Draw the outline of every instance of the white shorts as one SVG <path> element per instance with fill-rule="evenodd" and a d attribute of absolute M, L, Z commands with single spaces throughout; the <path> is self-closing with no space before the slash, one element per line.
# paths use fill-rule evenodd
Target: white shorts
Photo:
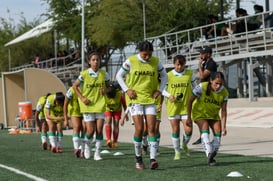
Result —
<path fill-rule="evenodd" d="M 86 122 L 95 121 L 97 119 L 105 119 L 104 113 L 83 113 L 83 118 L 85 123 Z"/>
<path fill-rule="evenodd" d="M 156 105 L 154 104 L 144 105 L 138 104 L 134 104 L 130 106 L 130 112 L 131 116 L 138 115 L 156 115 Z"/>
<path fill-rule="evenodd" d="M 173 116 L 167 118 L 170 120 L 187 120 L 188 119 L 188 115 L 177 115 Z"/>

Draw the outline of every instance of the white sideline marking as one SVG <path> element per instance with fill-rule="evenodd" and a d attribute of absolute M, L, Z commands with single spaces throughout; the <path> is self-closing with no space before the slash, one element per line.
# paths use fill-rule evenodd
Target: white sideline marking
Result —
<path fill-rule="evenodd" d="M 26 173 L 14 168 L 1 164 L 0 163 L 0 167 L 4 168 L 5 169 L 9 170 L 18 174 L 23 175 L 36 181 L 48 181 L 44 179 L 30 174 Z"/>

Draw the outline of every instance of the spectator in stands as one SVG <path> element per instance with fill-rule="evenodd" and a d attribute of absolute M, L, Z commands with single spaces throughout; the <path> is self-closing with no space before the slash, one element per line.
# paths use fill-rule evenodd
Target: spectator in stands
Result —
<path fill-rule="evenodd" d="M 248 31 L 250 31 L 255 30 L 259 28 L 260 28 L 260 27 L 263 23 L 263 16 L 261 14 L 258 13 L 262 13 L 263 11 L 263 6 L 259 5 L 258 6 L 257 4 L 253 6 L 255 13 L 255 14 L 259 14 L 260 15 L 258 15 L 251 17 L 248 23 L 248 27 L 247 25 Z"/>
<path fill-rule="evenodd" d="M 41 59 L 39 55 L 40 54 L 36 54 L 34 60 L 33 62 L 32 60 L 32 65 L 33 63 L 35 67 L 38 68 L 42 68 Z"/>
<path fill-rule="evenodd" d="M 235 21 L 234 24 L 228 25 L 230 24 L 226 24 L 222 29 L 221 32 L 221 36 L 225 36 L 229 34 L 241 33 L 246 31 L 245 26 L 245 19 L 239 19 Z M 238 18 L 243 17 L 248 15 L 246 10 L 241 8 L 237 8 L 239 9 L 236 9 L 235 14 L 236 14 L 236 18 Z"/>
<path fill-rule="evenodd" d="M 204 29 L 204 33 L 207 40 L 208 39 L 214 38 L 221 35 L 222 24 L 221 26 L 221 24 L 217 24 L 215 25 L 213 24 L 218 22 L 218 16 L 212 15 L 208 15 L 207 20 L 207 24 L 212 24 L 212 25 Z M 216 31 L 215 33 L 215 29 L 216 27 Z"/>

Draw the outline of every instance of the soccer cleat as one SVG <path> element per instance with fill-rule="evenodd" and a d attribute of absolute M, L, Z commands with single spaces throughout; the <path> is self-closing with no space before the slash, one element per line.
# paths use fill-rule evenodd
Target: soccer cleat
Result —
<path fill-rule="evenodd" d="M 94 156 L 94 160 L 97 161 L 102 160 L 102 158 L 99 153 L 95 153 Z"/>
<path fill-rule="evenodd" d="M 57 151 L 56 147 L 51 146 L 51 152 L 56 153 Z"/>
<path fill-rule="evenodd" d="M 106 143 L 108 147 L 108 148 L 112 148 L 112 141 L 111 140 L 107 140 L 107 143 Z"/>
<path fill-rule="evenodd" d="M 187 146 L 183 146 L 182 148 L 185 153 L 187 157 L 190 157 L 190 154 Z"/>
<path fill-rule="evenodd" d="M 151 159 L 150 162 L 150 169 L 155 169 L 159 167 L 157 166 L 159 166 L 157 161 L 155 159 Z"/>
<path fill-rule="evenodd" d="M 89 159 L 91 155 L 90 152 L 90 144 L 85 144 L 85 146 L 84 155 L 85 159 Z"/>
<path fill-rule="evenodd" d="M 56 152 L 58 153 L 62 153 L 63 152 L 62 148 L 57 148 Z"/>
<path fill-rule="evenodd" d="M 216 156 L 217 152 L 215 151 L 213 152 L 208 154 L 208 164 L 209 166 L 213 166 L 216 165 L 216 160 L 213 158 Z"/>
<path fill-rule="evenodd" d="M 143 144 L 142 149 L 142 153 L 143 155 L 147 155 L 148 151 L 146 150 L 148 150 L 148 146 L 144 146 Z"/>
<path fill-rule="evenodd" d="M 42 145 L 43 150 L 47 150 L 47 142 L 43 142 Z"/>
<path fill-rule="evenodd" d="M 118 148 L 118 144 L 119 143 L 115 142 L 112 144 L 112 148 Z"/>
<path fill-rule="evenodd" d="M 141 156 L 137 157 L 136 155 L 136 169 L 139 170 L 143 170 L 144 168 L 144 166 L 143 161 Z"/>
<path fill-rule="evenodd" d="M 174 160 L 180 160 L 181 158 L 181 153 L 176 153 L 174 157 Z"/>
<path fill-rule="evenodd" d="M 79 158 L 81 153 L 80 149 L 74 149 L 74 156 L 75 158 Z"/>
<path fill-rule="evenodd" d="M 194 143 L 193 141 L 192 145 L 196 145 L 201 144 L 201 138 L 198 138 Z"/>

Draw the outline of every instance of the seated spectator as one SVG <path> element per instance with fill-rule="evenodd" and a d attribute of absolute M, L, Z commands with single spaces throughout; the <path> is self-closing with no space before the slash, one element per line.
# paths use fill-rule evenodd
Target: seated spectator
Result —
<path fill-rule="evenodd" d="M 213 24 L 218 22 L 218 16 L 210 15 L 208 15 L 207 20 L 207 24 L 212 24 L 211 26 L 204 29 L 204 34 L 206 38 L 207 39 L 214 38 L 218 36 L 221 36 L 221 30 L 223 26 L 222 24 L 218 24 L 214 25 Z M 215 33 L 215 29 L 216 27 L 216 31 Z"/>
<path fill-rule="evenodd" d="M 253 6 L 255 13 L 255 14 L 260 14 L 258 15 L 251 17 L 249 21 L 248 22 L 248 26 L 247 24 L 248 30 L 249 31 L 255 30 L 259 28 L 260 28 L 263 23 L 263 18 L 261 14 L 258 13 L 262 13 L 263 11 L 263 6 L 257 5 L 257 4 Z"/>
<path fill-rule="evenodd" d="M 41 59 L 39 55 L 40 54 L 36 54 L 34 60 L 33 62 L 32 60 L 32 65 L 33 63 L 35 67 L 38 68 L 42 68 Z"/>
<path fill-rule="evenodd" d="M 245 19 L 237 19 L 235 22 L 230 25 L 228 24 L 224 25 L 224 26 L 221 31 L 221 36 L 227 36 L 229 34 L 242 33 L 246 31 L 245 26 Z M 242 8 L 238 8 L 237 10 L 236 8 L 235 15 L 236 13 L 236 18 L 238 18 L 243 17 L 248 15 L 246 10 Z"/>

